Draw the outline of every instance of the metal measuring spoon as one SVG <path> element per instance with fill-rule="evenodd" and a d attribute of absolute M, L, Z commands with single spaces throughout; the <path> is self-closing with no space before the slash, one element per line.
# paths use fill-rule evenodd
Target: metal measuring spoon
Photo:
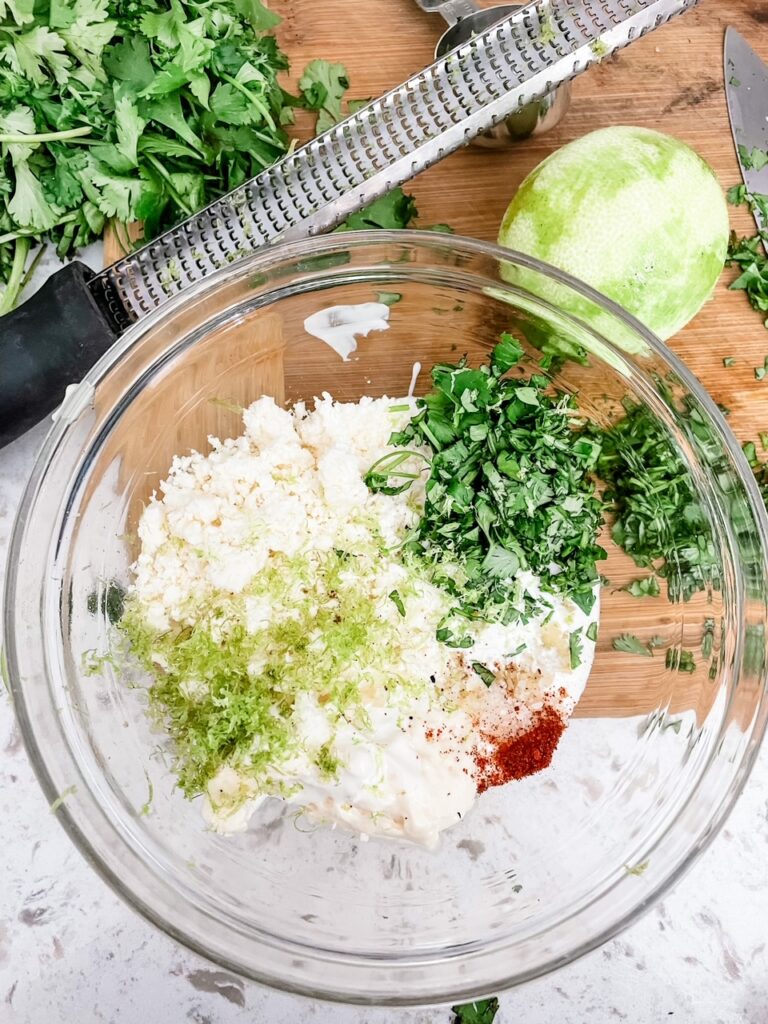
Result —
<path fill-rule="evenodd" d="M 508 148 L 533 135 L 542 133 L 552 128 L 562 120 L 570 105 L 570 83 L 563 83 L 539 100 L 525 106 L 485 133 L 474 138 L 471 144 L 488 148 Z M 436 45 L 435 54 L 438 58 L 466 42 L 474 36 L 485 31 L 498 21 L 515 13 L 524 4 L 503 4 L 482 9 L 472 0 L 415 0 L 418 6 L 427 13 L 439 13 L 449 25 Z"/>

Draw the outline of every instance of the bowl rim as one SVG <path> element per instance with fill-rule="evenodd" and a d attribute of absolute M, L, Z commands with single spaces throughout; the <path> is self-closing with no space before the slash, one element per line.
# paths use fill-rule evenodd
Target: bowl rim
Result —
<path fill-rule="evenodd" d="M 262 249 L 223 268 L 182 291 L 130 326 L 68 393 L 35 458 L 32 472 L 17 510 L 9 543 L 2 602 L 5 643 L 0 669 L 7 682 L 27 753 L 40 785 L 67 835 L 97 873 L 123 901 L 168 935 L 207 959 L 237 974 L 281 990 L 328 1001 L 374 1005 L 419 1006 L 476 999 L 489 995 L 488 987 L 456 989 L 453 995 L 438 995 L 422 982 L 422 994 L 377 998 L 316 987 L 240 966 L 186 934 L 182 928 L 154 909 L 117 874 L 76 821 L 51 776 L 28 710 L 18 662 L 13 611 L 18 567 L 25 537 L 26 521 L 49 462 L 82 409 L 84 394 L 89 395 L 104 372 L 115 366 L 142 337 L 193 299 L 202 298 L 237 276 L 271 269 L 301 258 L 329 255 L 338 251 L 392 245 L 433 250 L 444 249 L 501 262 L 511 262 L 561 284 L 613 316 L 640 337 L 680 380 L 701 406 L 731 458 L 752 508 L 762 547 L 768 560 L 768 513 L 741 447 L 716 403 L 692 371 L 656 335 L 614 301 L 569 274 L 525 254 L 492 243 L 463 236 L 423 230 L 367 230 L 300 238 Z M 574 947 L 568 956 L 552 956 L 523 973 L 498 980 L 490 995 L 541 976 L 592 951 L 629 926 L 675 885 L 718 834 L 744 787 L 754 765 L 768 722 L 768 691 L 765 672 L 744 752 L 726 793 L 678 863 L 624 913 Z M 356 958 L 344 955 L 343 962 L 373 969 L 378 959 L 369 955 Z M 600 338 L 599 332 L 569 312 L 562 313 Z M 425 966 L 419 960 L 405 956 L 399 966 Z M 630 362 L 635 357 L 622 352 Z M 280 937 L 281 947 L 289 943 Z"/>

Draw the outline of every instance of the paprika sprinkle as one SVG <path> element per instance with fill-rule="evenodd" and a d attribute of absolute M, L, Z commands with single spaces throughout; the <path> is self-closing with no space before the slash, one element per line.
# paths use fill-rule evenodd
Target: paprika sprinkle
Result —
<path fill-rule="evenodd" d="M 534 713 L 531 726 L 525 731 L 492 741 L 495 749 L 490 753 L 475 751 L 475 762 L 478 771 L 475 776 L 478 794 L 489 788 L 502 785 L 510 781 L 520 779 L 544 769 L 549 765 L 566 725 L 560 713 L 552 706 L 547 705 Z"/>

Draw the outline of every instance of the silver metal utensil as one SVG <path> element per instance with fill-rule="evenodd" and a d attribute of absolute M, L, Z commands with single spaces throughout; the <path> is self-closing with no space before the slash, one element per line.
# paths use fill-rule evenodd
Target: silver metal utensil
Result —
<path fill-rule="evenodd" d="M 483 148 L 506 149 L 514 147 L 518 142 L 551 129 L 561 121 L 570 106 L 571 92 L 569 82 L 564 82 L 473 139 L 472 144 Z M 449 26 L 437 42 L 435 53 L 436 60 L 491 28 L 500 20 L 509 17 L 522 8 L 524 4 L 502 4 L 482 9 L 472 0 L 414 0 L 424 12 L 440 14 Z M 547 0 L 541 6 L 546 20 Z M 545 20 L 544 36 L 551 30 Z"/>
<path fill-rule="evenodd" d="M 76 260 L 53 275 L 36 295 L 0 321 L 0 446 L 12 440 L 58 405 L 68 384 L 79 379 L 126 328 L 199 280 L 268 244 L 322 233 L 338 225 L 350 215 L 607 56 L 696 4 L 697 0 L 552 0 L 547 13 L 537 4 L 528 5 L 469 41 L 170 231 L 94 276 Z"/>
<path fill-rule="evenodd" d="M 768 67 L 734 28 L 730 27 L 726 31 L 724 61 L 726 97 L 732 130 L 743 181 L 751 195 L 768 196 Z M 767 253 L 768 251 L 768 223 L 759 205 L 752 204 L 752 210 Z"/>

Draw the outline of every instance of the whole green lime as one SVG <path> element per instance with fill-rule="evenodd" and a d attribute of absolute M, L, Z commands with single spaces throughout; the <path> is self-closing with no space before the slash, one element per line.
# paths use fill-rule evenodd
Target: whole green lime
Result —
<path fill-rule="evenodd" d="M 714 171 L 693 149 L 673 137 L 637 127 L 613 127 L 591 133 L 551 154 L 525 179 L 506 211 L 499 233 L 499 244 L 528 254 L 572 274 L 617 302 L 663 339 L 671 337 L 693 317 L 710 296 L 725 263 L 729 232 L 727 205 Z"/>

